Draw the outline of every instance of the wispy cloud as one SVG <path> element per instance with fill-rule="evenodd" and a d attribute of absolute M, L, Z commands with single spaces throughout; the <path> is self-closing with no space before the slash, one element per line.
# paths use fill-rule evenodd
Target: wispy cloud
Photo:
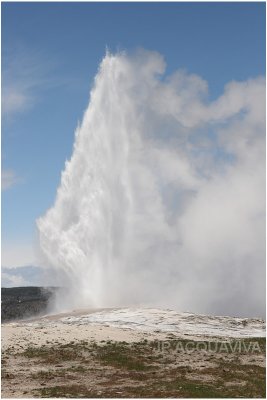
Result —
<path fill-rule="evenodd" d="M 53 62 L 50 57 L 48 62 L 46 57 L 40 52 L 27 49 L 21 46 L 4 51 L 3 50 L 2 65 L 2 113 L 3 117 L 14 117 L 15 114 L 29 110 L 39 100 L 41 91 L 53 86 L 53 79 L 49 76 L 54 66 Z"/>
<path fill-rule="evenodd" d="M 19 178 L 13 170 L 2 170 L 1 179 L 1 185 L 2 191 L 4 191 L 10 188 L 19 182 L 20 180 Z"/>
<path fill-rule="evenodd" d="M 30 101 L 30 99 L 21 89 L 17 88 L 7 87 L 9 88 L 4 88 L 2 95 L 2 113 L 5 115 L 24 110 L 29 105 Z"/>
<path fill-rule="evenodd" d="M 24 286 L 28 286 L 29 284 L 29 282 L 25 281 L 25 280 L 22 276 L 13 274 L 11 273 L 7 273 L 2 271 L 1 275 L 1 279 L 2 287 L 9 287 Z"/>
<path fill-rule="evenodd" d="M 3 120 L 4 122 L 12 120 L 17 117 L 21 113 L 31 109 L 40 101 L 45 90 L 52 88 L 61 83 L 59 78 L 58 83 L 52 72 L 56 64 L 51 57 L 46 57 L 42 52 L 30 49 L 22 45 L 5 47 L 2 52 L 2 100 L 1 107 Z M 13 169 L 4 168 L 2 171 L 1 181 L 2 191 L 9 189 L 22 180 Z"/>

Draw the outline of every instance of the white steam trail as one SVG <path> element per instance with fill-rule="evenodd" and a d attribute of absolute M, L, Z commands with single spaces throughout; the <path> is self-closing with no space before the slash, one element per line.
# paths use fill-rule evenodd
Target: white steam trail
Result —
<path fill-rule="evenodd" d="M 54 206 L 37 221 L 41 248 L 46 265 L 55 269 L 55 284 L 67 286 L 69 291 L 60 304 L 65 308 L 83 306 L 107 306 L 140 304 L 168 306 L 198 312 L 253 315 L 264 313 L 265 225 L 265 81 L 261 77 L 245 82 L 232 82 L 226 86 L 224 94 L 212 103 L 208 101 L 207 83 L 198 76 L 179 71 L 168 77 L 163 76 L 165 65 L 161 55 L 152 52 L 140 51 L 132 57 L 125 54 L 106 55 L 101 64 L 82 123 L 77 129 L 72 157 L 65 165 Z"/>

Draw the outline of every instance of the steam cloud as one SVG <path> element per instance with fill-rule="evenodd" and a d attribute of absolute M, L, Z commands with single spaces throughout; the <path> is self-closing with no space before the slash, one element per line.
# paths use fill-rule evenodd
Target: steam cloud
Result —
<path fill-rule="evenodd" d="M 185 311 L 246 316 L 264 315 L 265 303 L 265 80 L 261 77 L 243 82 L 230 82 L 221 96 L 211 103 L 208 99 L 208 87 L 206 82 L 198 76 L 179 71 L 170 76 L 164 76 L 165 62 L 160 54 L 142 50 L 131 56 L 121 53 L 115 55 L 107 54 L 101 63 L 90 98 L 90 103 L 76 132 L 73 154 L 65 166 L 54 206 L 37 221 L 41 248 L 46 264 L 55 268 L 55 283 L 68 287 L 68 295 L 63 299 L 64 307 L 129 305 L 138 304 L 170 307 Z"/>

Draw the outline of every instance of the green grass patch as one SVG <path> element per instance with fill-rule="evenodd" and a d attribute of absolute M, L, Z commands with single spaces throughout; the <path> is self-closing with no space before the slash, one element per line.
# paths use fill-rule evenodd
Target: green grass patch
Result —
<path fill-rule="evenodd" d="M 79 352 L 70 347 L 48 347 L 42 346 L 44 347 L 30 347 L 25 350 L 21 355 L 27 358 L 32 359 L 36 358 L 37 359 L 41 359 L 44 363 L 55 364 L 60 362 L 78 360 L 80 361 L 84 359 L 84 356 Z"/>
<path fill-rule="evenodd" d="M 95 391 L 87 389 L 87 387 L 83 385 L 59 385 L 57 386 L 47 387 L 41 388 L 36 390 L 36 396 L 34 397 L 50 398 L 54 397 L 55 398 L 92 398 L 99 397 Z"/>
<path fill-rule="evenodd" d="M 115 343 L 113 344 L 107 344 L 98 347 L 97 352 L 97 358 L 104 364 L 113 366 L 119 368 L 128 369 L 126 370 L 145 371 L 152 368 L 145 361 L 145 357 L 142 356 L 135 351 L 129 349 L 127 344 L 121 343 Z"/>

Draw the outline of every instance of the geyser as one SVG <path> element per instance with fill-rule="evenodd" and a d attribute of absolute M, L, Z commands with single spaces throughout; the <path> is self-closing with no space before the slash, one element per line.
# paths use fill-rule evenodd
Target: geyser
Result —
<path fill-rule="evenodd" d="M 54 206 L 37 222 L 44 263 L 55 270 L 55 284 L 68 287 L 68 292 L 60 304 L 65 307 L 130 305 L 138 304 L 167 306 L 197 312 L 244 315 L 263 315 L 265 300 L 265 111 L 265 80 L 260 77 L 243 82 L 230 82 L 221 97 L 214 101 L 209 102 L 207 82 L 197 76 L 179 70 L 171 76 L 164 76 L 165 62 L 159 53 L 140 51 L 131 56 L 121 53 L 115 55 L 107 54 L 101 63 L 90 98 L 90 103 L 76 132 L 72 157 L 65 165 Z"/>

